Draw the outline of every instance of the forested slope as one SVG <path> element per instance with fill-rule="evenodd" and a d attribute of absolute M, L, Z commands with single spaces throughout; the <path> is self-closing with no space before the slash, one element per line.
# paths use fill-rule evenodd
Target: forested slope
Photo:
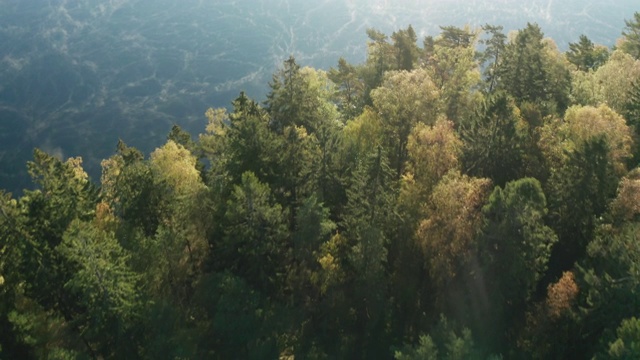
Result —
<path fill-rule="evenodd" d="M 640 12 L 628 22 L 616 50 L 596 45 L 583 36 L 562 54 L 534 23 L 508 36 L 496 25 L 479 29 L 443 27 L 440 35 L 419 40 L 410 26 L 388 35 L 370 29 L 366 63 L 352 65 L 343 60 L 327 72 L 299 65 L 292 57 L 273 75 L 267 100 L 261 104 L 240 93 L 231 110 L 208 109 L 205 130 L 194 139 L 175 125 L 164 144 L 147 156 L 120 141 L 113 156 L 103 161 L 100 184 L 90 181 L 79 157 L 63 161 L 36 149 L 28 168 L 36 187 L 19 198 L 0 192 L 0 357 L 14 359 L 195 359 L 268 358 L 333 359 L 640 358 L 640 216 Z"/>

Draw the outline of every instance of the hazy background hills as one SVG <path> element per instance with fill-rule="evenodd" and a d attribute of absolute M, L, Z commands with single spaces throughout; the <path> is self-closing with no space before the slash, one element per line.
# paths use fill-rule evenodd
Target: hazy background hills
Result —
<path fill-rule="evenodd" d="M 506 31 L 523 27 L 528 22 L 537 22 L 547 35 L 555 39 L 562 50 L 584 33 L 597 43 L 613 46 L 624 25 L 624 21 L 640 10 L 636 0 L 615 1 L 491 0 L 329 0 L 319 1 L 297 0 L 179 0 L 0 0 L 0 187 L 16 192 L 29 185 L 25 164 L 35 146 L 62 157 L 82 156 L 87 170 L 97 181 L 100 160 L 111 155 L 119 138 L 147 153 L 162 143 L 172 124 L 176 123 L 196 135 L 204 129 L 206 107 L 228 106 L 241 89 L 256 99 L 263 99 L 271 74 L 292 53 L 300 64 L 328 69 L 341 55 L 353 62 L 364 61 L 366 48 L 366 28 L 373 27 L 388 33 L 412 23 L 420 36 L 439 34 L 438 25 L 477 26 L 487 23 L 503 25 Z"/>

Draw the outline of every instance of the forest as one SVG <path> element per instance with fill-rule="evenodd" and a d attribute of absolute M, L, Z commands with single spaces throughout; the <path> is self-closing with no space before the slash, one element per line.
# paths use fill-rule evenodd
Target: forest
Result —
<path fill-rule="evenodd" d="M 411 25 L 388 35 L 369 28 L 366 61 L 353 65 L 343 59 L 327 71 L 302 66 L 291 56 L 273 76 L 265 102 L 257 102 L 240 92 L 230 110 L 209 108 L 203 116 L 203 133 L 193 137 L 178 126 L 168 129 L 167 142 L 148 155 L 119 141 L 112 156 L 103 160 L 100 182 L 90 180 L 79 158 L 59 159 L 36 148 L 27 168 L 35 186 L 18 198 L 0 190 L 0 359 L 23 359 L 636 359 L 640 356 L 640 26 L 640 11 L 629 18 L 615 47 L 606 48 L 581 35 L 564 53 L 535 23 L 506 34 L 501 26 L 463 27 L 443 26 L 439 35 L 419 39 Z"/>

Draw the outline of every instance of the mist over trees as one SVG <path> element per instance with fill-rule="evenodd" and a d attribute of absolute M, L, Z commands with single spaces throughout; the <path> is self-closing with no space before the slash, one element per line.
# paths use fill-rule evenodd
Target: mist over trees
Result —
<path fill-rule="evenodd" d="M 90 181 L 79 157 L 62 160 L 37 149 L 27 166 L 35 186 L 18 199 L 0 190 L 0 357 L 20 359 L 177 359 L 282 358 L 337 359 L 639 358 L 640 219 L 640 12 L 627 22 L 615 50 L 603 47 L 582 36 L 563 54 L 535 23 L 507 36 L 501 26 L 441 27 L 441 34 L 420 39 L 411 26 L 388 35 L 370 28 L 366 62 L 352 65 L 343 59 L 327 71 L 302 66 L 291 56 L 273 76 L 265 102 L 259 103 L 240 92 L 230 109 L 208 109 L 202 131 L 196 138 L 174 125 L 164 144 L 148 155 L 119 141 L 112 156 L 103 161 L 100 183 Z"/>

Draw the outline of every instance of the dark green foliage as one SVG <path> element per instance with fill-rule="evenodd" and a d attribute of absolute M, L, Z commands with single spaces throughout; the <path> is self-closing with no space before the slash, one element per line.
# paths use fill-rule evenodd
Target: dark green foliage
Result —
<path fill-rule="evenodd" d="M 233 103 L 234 111 L 229 115 L 230 122 L 226 136 L 227 146 L 222 150 L 225 154 L 224 159 L 225 168 L 232 184 L 240 183 L 242 175 L 246 172 L 251 172 L 263 181 L 273 181 L 277 169 L 275 165 L 277 153 L 278 140 L 269 129 L 269 121 L 267 115 L 259 105 L 242 93 Z M 220 162 L 219 158 L 210 160 Z"/>
<path fill-rule="evenodd" d="M 512 98 L 502 91 L 494 95 L 490 95 L 476 112 L 476 114 L 463 125 L 460 130 L 461 136 L 465 143 L 465 148 L 463 154 L 463 166 L 467 173 L 480 177 L 487 177 L 493 180 L 495 184 L 502 186 L 507 182 L 518 178 L 523 174 L 524 158 L 527 132 L 526 125 L 520 117 L 518 108 Z"/>
<path fill-rule="evenodd" d="M 493 92 L 496 87 L 498 80 L 497 70 L 503 60 L 506 44 L 506 35 L 502 32 L 503 28 L 502 26 L 494 26 L 487 24 L 481 28 L 490 35 L 490 38 L 482 40 L 481 41 L 486 47 L 480 58 L 482 64 L 485 65 L 485 69 L 484 74 L 487 85 L 487 90 L 489 93 Z"/>
<path fill-rule="evenodd" d="M 516 99 L 517 103 L 528 102 L 544 105 L 550 112 L 557 111 L 562 112 L 568 105 L 568 96 L 570 88 L 570 75 L 568 70 L 552 58 L 543 40 L 544 36 L 538 24 L 527 24 L 527 27 L 519 31 L 515 39 L 505 47 L 503 60 L 495 71 L 500 79 L 497 86 L 498 89 L 504 90 Z"/>
<path fill-rule="evenodd" d="M 358 74 L 358 70 L 355 66 L 348 63 L 344 58 L 340 58 L 338 62 L 338 69 L 331 68 L 328 73 L 328 78 L 338 86 L 337 102 L 338 108 L 343 116 L 346 120 L 354 118 L 362 112 L 364 104 L 364 85 L 363 81 Z"/>
<path fill-rule="evenodd" d="M 621 321 L 636 315 L 640 309 L 640 304 L 637 299 L 640 288 L 640 279 L 637 272 L 639 264 L 640 254 L 639 239 L 640 229 L 637 223 L 625 224 L 621 229 L 611 229 L 603 228 L 588 248 L 588 256 L 580 267 L 582 282 L 578 285 L 585 290 L 581 294 L 580 305 L 583 310 L 580 323 L 582 328 L 582 338 L 590 345 L 586 350 L 596 350 L 597 345 L 603 353 L 607 350 L 623 354 L 625 346 L 616 340 L 615 332 Z M 632 350 L 632 345 L 627 340 L 628 350 Z M 610 344 L 615 341 L 619 343 L 609 348 Z"/>
<path fill-rule="evenodd" d="M 192 139 L 190 134 L 184 130 L 178 125 L 174 124 L 171 129 L 167 137 L 167 140 L 172 140 L 176 143 L 181 145 L 191 151 L 193 151 L 195 147 L 195 144 Z"/>
<path fill-rule="evenodd" d="M 115 197 L 119 200 L 113 204 L 115 214 L 125 221 L 126 224 L 134 228 L 140 229 L 145 235 L 150 236 L 155 233 L 158 225 L 158 195 L 153 186 L 153 178 L 148 164 L 143 161 L 144 157 L 140 151 L 134 148 L 128 146 L 119 140 L 116 157 L 119 155 L 123 161 L 122 168 L 115 180 Z"/>
<path fill-rule="evenodd" d="M 598 220 L 604 213 L 610 200 L 614 197 L 618 180 L 614 174 L 612 165 L 607 154 L 609 150 L 608 144 L 604 138 L 599 137 L 582 144 L 580 148 L 570 155 L 570 159 L 564 167 L 552 175 L 547 185 L 549 199 L 549 214 L 551 227 L 555 230 L 559 238 L 559 242 L 553 252 L 551 262 L 552 273 L 556 276 L 561 272 L 572 267 L 575 261 L 584 255 L 587 245 L 593 238 Z"/>
<path fill-rule="evenodd" d="M 585 35 L 581 35 L 578 43 L 569 43 L 569 50 L 566 55 L 568 60 L 580 70 L 583 71 L 595 70 L 606 62 L 608 58 L 608 52 L 604 49 L 598 49 Z"/>
<path fill-rule="evenodd" d="M 25 240 L 28 234 L 23 234 L 24 229 L 21 223 L 24 219 L 20 215 L 16 201 L 11 199 L 11 195 L 0 190 L 0 356 L 8 358 L 33 358 L 32 349 L 21 341 L 8 317 L 11 312 L 15 310 L 16 297 L 20 291 L 19 285 L 22 281 L 23 277 L 20 271 L 21 254 L 25 247 Z"/>
<path fill-rule="evenodd" d="M 198 358 L 221 359 L 237 358 L 252 359 L 278 358 L 278 351 L 276 335 L 278 330 L 277 322 L 283 320 L 277 318 L 272 305 L 260 292 L 255 290 L 244 280 L 227 272 L 204 276 L 195 298 L 203 311 L 198 315 L 203 317 L 200 321 L 202 325 L 197 334 L 198 338 Z M 170 352 L 182 344 L 176 344 L 166 349 Z"/>
<path fill-rule="evenodd" d="M 355 330 L 367 335 L 354 343 L 354 356 L 366 358 L 383 350 L 383 343 L 371 341 L 384 337 L 385 294 L 388 282 L 385 266 L 387 257 L 385 226 L 391 217 L 393 188 L 391 171 L 380 148 L 359 165 L 352 177 L 352 182 L 347 191 L 348 200 L 342 226 L 351 247 L 347 262 L 352 272 L 351 306 L 355 313 Z"/>
<path fill-rule="evenodd" d="M 46 242 L 50 246 L 55 246 L 60 242 L 62 234 L 70 222 L 75 218 L 89 219 L 97 201 L 97 192 L 94 186 L 85 179 L 80 177 L 75 173 L 74 168 L 69 162 L 65 163 L 36 148 L 34 152 L 34 161 L 28 163 L 28 169 L 33 181 L 39 185 L 40 189 L 35 191 L 26 191 L 23 200 L 23 205 L 30 213 L 30 218 L 41 220 L 37 222 L 27 223 L 29 230 L 38 240 Z"/>
<path fill-rule="evenodd" d="M 371 105 L 370 93 L 382 83 L 385 72 L 395 69 L 397 63 L 395 57 L 393 56 L 394 52 L 392 45 L 387 42 L 388 37 L 374 28 L 370 28 L 366 30 L 369 38 L 368 46 L 367 63 L 364 70 L 365 90 L 365 104 Z"/>
<path fill-rule="evenodd" d="M 625 20 L 625 28 L 622 33 L 624 42 L 621 47 L 622 50 L 629 54 L 636 59 L 640 59 L 640 12 L 635 12 L 633 19 L 629 20 Z"/>
<path fill-rule="evenodd" d="M 312 195 L 304 201 L 297 215 L 296 222 L 297 226 L 293 236 L 294 255 L 297 260 L 307 266 L 312 266 L 314 261 L 313 254 L 324 242 L 328 241 L 331 234 L 336 228 L 336 224 L 329 219 L 329 209 L 324 207 L 322 203 L 319 203 L 317 198 Z"/>
<path fill-rule="evenodd" d="M 419 53 L 419 49 L 417 46 L 417 36 L 411 25 L 409 25 L 406 30 L 400 30 L 392 34 L 391 37 L 396 54 L 397 64 L 396 69 L 401 70 L 412 70 L 418 58 Z"/>
<path fill-rule="evenodd" d="M 462 47 L 464 48 L 472 46 L 476 35 L 466 29 L 460 28 L 453 26 L 441 26 L 440 28 L 442 31 L 439 37 L 436 42 L 437 44 L 442 46 L 451 48 Z"/>
<path fill-rule="evenodd" d="M 284 275 L 284 268 L 288 261 L 290 245 L 288 243 L 286 228 L 286 215 L 279 204 L 275 204 L 268 186 L 259 182 L 253 173 L 247 172 L 242 175 L 241 183 L 235 186 L 227 205 L 227 210 L 225 216 L 226 229 L 224 239 L 214 250 L 218 252 L 221 260 L 226 262 L 225 267 L 244 279 L 258 289 L 272 291 L 277 288 Z"/>
<path fill-rule="evenodd" d="M 394 355 L 395 359 L 400 360 L 426 360 L 449 359 L 453 360 L 474 359 L 482 359 L 481 353 L 476 347 L 470 330 L 467 328 L 458 329 L 458 327 L 448 321 L 444 315 L 441 315 L 439 323 L 430 335 L 420 335 L 418 344 L 415 346 L 405 345 L 401 350 L 395 350 Z"/>
<path fill-rule="evenodd" d="M 113 234 L 97 228 L 93 224 L 85 223 L 75 220 L 66 231 L 61 244 L 55 249 L 71 264 L 74 274 L 64 285 L 65 290 L 78 299 L 78 307 L 82 310 L 75 314 L 73 321 L 81 329 L 83 336 L 94 350 L 110 357 L 118 357 L 130 354 L 136 350 L 129 341 L 131 323 L 138 315 L 137 275 L 128 267 L 130 256 L 118 243 Z"/>
<path fill-rule="evenodd" d="M 525 305 L 535 291 L 538 282 L 546 271 L 552 247 L 557 241 L 557 236 L 543 221 L 546 214 L 546 199 L 539 182 L 532 178 L 524 178 L 506 184 L 504 188 L 496 187 L 483 209 L 486 221 L 480 241 L 480 256 L 484 271 L 483 278 L 488 287 L 493 324 L 492 342 L 507 339 L 511 330 L 506 324 L 512 324 L 524 313 Z M 487 333 L 481 335 L 486 339 Z"/>
<path fill-rule="evenodd" d="M 623 320 L 617 331 L 618 338 L 609 345 L 608 355 L 613 359 L 635 359 L 640 357 L 640 322 L 637 318 L 633 317 L 632 318 Z"/>
<path fill-rule="evenodd" d="M 67 296 L 61 287 L 68 280 L 68 263 L 54 250 L 60 243 L 67 226 L 75 219 L 91 219 L 97 200 L 96 188 L 88 181 L 74 171 L 74 167 L 68 162 L 64 163 L 36 148 L 34 152 L 34 161 L 28 164 L 29 171 L 34 181 L 40 186 L 40 190 L 26 191 L 19 204 L 24 217 L 21 222 L 16 222 L 16 230 L 20 232 L 15 240 L 23 250 L 23 254 L 20 272 L 29 285 L 27 293 L 42 302 L 45 308 L 67 306 Z"/>

